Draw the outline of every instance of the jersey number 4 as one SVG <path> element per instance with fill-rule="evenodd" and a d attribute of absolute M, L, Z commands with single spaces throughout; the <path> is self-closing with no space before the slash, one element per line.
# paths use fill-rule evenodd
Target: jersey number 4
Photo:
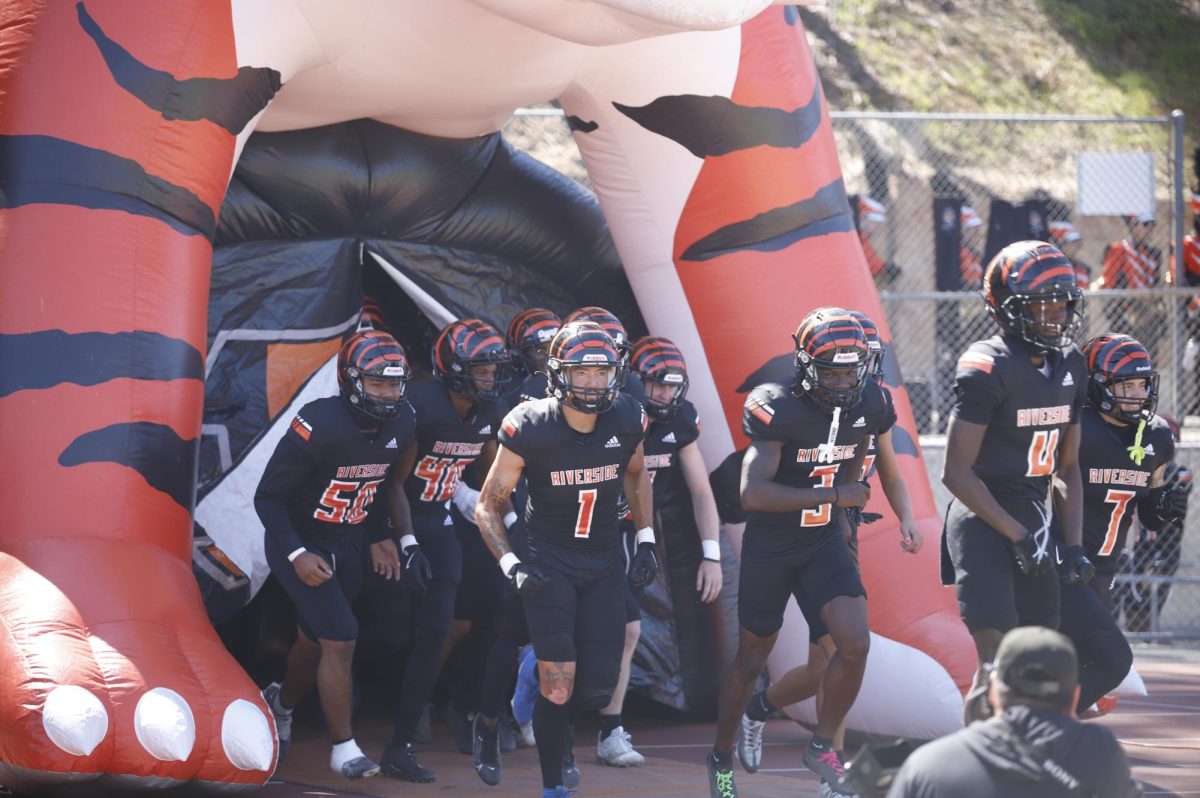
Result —
<path fill-rule="evenodd" d="M 374 499 L 378 485 L 384 480 L 373 480 L 364 482 L 336 480 L 331 481 L 323 493 L 313 517 L 322 522 L 359 524 L 367 517 L 367 510 Z"/>
<path fill-rule="evenodd" d="M 1059 438 L 1059 429 L 1034 431 L 1032 440 L 1027 455 L 1027 463 L 1028 467 L 1025 477 L 1042 477 L 1049 476 L 1054 473 L 1056 465 L 1056 456 Z"/>
<path fill-rule="evenodd" d="M 1132 491 L 1109 489 L 1105 497 L 1105 502 L 1114 504 L 1104 540 L 1098 552 L 1098 556 L 1110 556 L 1114 550 L 1122 520 L 1130 501 L 1135 498 L 1136 493 Z"/>
<path fill-rule="evenodd" d="M 832 503 L 820 504 L 817 508 L 802 510 L 801 527 L 807 527 L 823 526 L 830 523 Z M 815 466 L 810 475 L 814 482 L 814 487 L 823 488 L 832 487 L 840 464 Z"/>

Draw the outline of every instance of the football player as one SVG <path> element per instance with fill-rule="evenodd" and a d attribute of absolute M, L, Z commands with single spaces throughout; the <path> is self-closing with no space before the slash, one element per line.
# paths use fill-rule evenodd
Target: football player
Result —
<path fill-rule="evenodd" d="M 351 664 L 359 627 L 351 606 L 363 582 L 363 550 L 369 542 L 374 571 L 387 579 L 398 579 L 401 565 L 385 514 L 373 502 L 381 488 L 387 495 L 394 531 L 410 539 L 413 526 L 402 485 L 415 460 L 415 417 L 405 395 L 411 372 L 402 348 L 389 334 L 375 330 L 356 333 L 341 346 L 336 363 L 340 396 L 317 399 L 302 406 L 278 444 L 265 469 L 255 495 L 255 507 L 265 529 L 264 547 L 270 570 L 297 607 L 299 634 L 290 652 L 284 682 L 270 684 L 263 693 L 275 719 L 282 758 L 290 741 L 292 710 L 315 683 L 333 742 L 330 764 L 334 772 L 353 779 L 377 775 L 381 767 L 365 756 L 355 741 L 351 728 L 352 701 Z"/>
<path fill-rule="evenodd" d="M 804 751 L 803 762 L 836 790 L 840 785 L 843 768 L 832 739 L 858 694 L 870 645 L 865 591 L 847 542 L 845 509 L 865 506 L 871 491 L 861 477 L 869 436 L 886 430 L 890 411 L 876 382 L 869 376 L 871 354 L 861 324 L 844 309 L 826 307 L 809 312 L 795 333 L 795 380 L 789 386 L 769 382 L 753 389 L 744 404 L 743 429 L 751 442 L 743 460 L 741 502 L 749 514 L 743 538 L 738 606 L 740 630 L 738 652 L 721 689 L 716 741 L 707 761 L 712 798 L 734 798 L 732 751 L 736 732 L 754 685 L 777 638 L 790 597 L 807 613 L 817 613 L 833 638 L 835 649 L 825 673 L 825 699 L 819 711 L 816 733 Z"/>
<path fill-rule="evenodd" d="M 747 772 L 756 772 L 761 763 L 763 730 L 767 719 L 776 708 L 788 706 L 818 695 L 821 681 L 834 647 L 832 639 L 817 613 L 811 610 L 804 615 L 811 619 L 809 656 L 806 664 L 792 669 L 764 690 L 758 691 L 752 696 L 743 715 L 737 745 L 738 757 Z M 878 432 L 870 437 L 863 472 L 863 479 L 869 478 L 877 469 L 881 486 L 899 521 L 900 549 L 915 555 L 922 547 L 922 537 L 914 519 L 908 493 L 893 446 L 891 430 L 896 418 L 891 395 L 883 380 L 884 355 L 882 341 L 875 323 L 862 312 L 850 310 L 849 314 L 855 318 L 863 328 L 870 352 L 869 373 L 882 392 L 887 410 Z M 860 512 L 849 513 L 849 547 L 856 564 L 858 560 L 857 534 Z M 834 746 L 843 762 L 845 726 L 844 720 L 834 736 Z"/>
<path fill-rule="evenodd" d="M 462 549 L 447 507 L 460 488 L 463 470 L 478 460 L 482 467 L 489 467 L 496 453 L 498 428 L 506 410 L 500 398 L 512 359 L 498 330 L 477 318 L 452 322 L 442 329 L 432 347 L 432 377 L 412 381 L 407 396 L 415 411 L 417 446 L 415 467 L 403 486 L 412 510 L 413 534 L 400 540 L 405 579 L 413 600 L 415 631 L 412 652 L 404 673 L 402 695 L 392 736 L 380 764 L 385 775 L 413 782 L 432 782 L 436 773 L 420 765 L 413 752 L 413 739 L 420 716 L 429 700 L 442 662 L 442 651 L 453 617 L 457 588 L 462 576 Z M 408 604 L 393 590 L 381 596 L 384 606 L 402 611 Z M 376 581 L 375 588 L 385 588 L 388 582 Z M 403 619 L 393 622 L 402 629 Z"/>
<path fill-rule="evenodd" d="M 1184 513 L 1187 493 L 1167 488 L 1163 477 L 1174 454 L 1174 440 L 1167 422 L 1156 414 L 1158 378 L 1147 349 L 1133 337 L 1121 334 L 1104 334 L 1087 342 L 1082 351 L 1088 367 L 1087 400 L 1080 417 L 1081 433 L 1079 460 L 1083 481 L 1083 552 L 1095 566 L 1096 577 L 1086 582 L 1087 573 L 1065 574 L 1061 590 L 1061 631 L 1072 639 L 1079 657 L 1080 713 L 1086 710 L 1121 683 L 1132 664 L 1133 654 L 1112 613 L 1111 586 L 1135 511 L 1143 527 L 1157 532 Z M 1058 544 L 1067 545 L 1059 518 L 1060 497 L 1056 491 L 1056 510 L 1050 530 Z"/>
<path fill-rule="evenodd" d="M 647 418 L 640 402 L 620 392 L 620 376 L 624 363 L 614 341 L 594 322 L 566 323 L 553 338 L 547 359 L 551 396 L 514 407 L 501 426 L 499 452 L 485 481 L 475 515 L 482 534 L 525 606 L 527 625 L 538 662 L 541 694 L 535 706 L 533 722 L 543 779 L 543 796 L 566 796 L 562 770 L 566 732 L 575 707 L 601 709 L 609 704 L 619 677 L 625 618 L 621 600 L 626 589 L 626 568 L 619 543 L 617 502 L 623 488 L 636 521 L 638 546 L 628 577 L 636 587 L 645 587 L 657 574 L 650 487 L 641 446 Z M 523 552 L 513 553 L 502 521 L 505 504 L 523 473 L 527 479 L 529 497 L 525 512 L 526 539 Z"/>
<path fill-rule="evenodd" d="M 963 706 L 966 723 L 988 715 L 986 664 L 992 662 L 1003 633 L 1016 626 L 1039 625 L 1058 629 L 1060 599 L 1046 504 L 1052 477 L 1066 485 L 1061 512 L 1067 574 L 1076 579 L 1092 567 L 1082 550 L 1082 487 L 1078 457 L 1080 434 L 1079 415 L 1087 390 L 1087 367 L 1073 340 L 1082 322 L 1083 300 L 1071 262 L 1051 244 L 1024 240 L 1005 247 L 989 262 L 984 279 L 984 298 L 988 312 L 1000 327 L 1000 335 L 973 343 L 958 360 L 954 404 L 948 427 L 943 482 L 954 497 L 948 508 L 942 543 L 942 583 L 955 585 L 961 615 L 976 644 L 978 663 L 973 686 Z"/>

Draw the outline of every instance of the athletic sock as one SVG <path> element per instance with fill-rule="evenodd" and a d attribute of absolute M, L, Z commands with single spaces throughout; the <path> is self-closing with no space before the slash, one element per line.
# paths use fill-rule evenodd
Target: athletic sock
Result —
<path fill-rule="evenodd" d="M 775 710 L 768 698 L 765 690 L 760 690 L 753 694 L 746 708 L 746 714 L 751 720 L 758 721 L 766 721 Z"/>
<path fill-rule="evenodd" d="M 277 714 L 282 715 L 288 715 L 292 714 L 294 708 L 284 706 L 281 697 L 282 690 L 276 692 L 272 698 L 271 705 L 272 710 Z"/>
<path fill-rule="evenodd" d="M 818 736 L 814 734 L 810 742 L 810 746 L 817 750 L 828 751 L 832 749 L 833 745 L 832 739 Z"/>
<path fill-rule="evenodd" d="M 599 729 L 600 733 L 599 738 L 602 741 L 606 739 L 619 727 L 623 726 L 622 715 L 618 713 L 614 715 L 609 715 L 603 714 L 599 715 Z"/>
<path fill-rule="evenodd" d="M 544 788 L 553 788 L 563 784 L 562 769 L 567 730 L 571 716 L 570 705 L 566 706 L 555 704 L 540 694 L 536 700 L 533 716 L 533 725 Z"/>
<path fill-rule="evenodd" d="M 332 747 L 331 760 L 331 764 L 334 768 L 339 770 L 345 764 L 364 755 L 354 738 L 338 743 L 334 743 Z"/>

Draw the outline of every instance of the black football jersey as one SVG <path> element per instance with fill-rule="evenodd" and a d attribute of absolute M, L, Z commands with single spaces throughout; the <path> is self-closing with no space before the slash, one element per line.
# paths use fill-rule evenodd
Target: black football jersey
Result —
<path fill-rule="evenodd" d="M 640 402 L 622 393 L 611 409 L 598 415 L 595 431 L 584 435 L 573 430 L 567 422 L 557 399 L 549 398 L 526 402 L 513 409 L 502 422 L 499 437 L 500 443 L 523 458 L 528 495 L 525 511 L 525 521 L 530 539 L 586 551 L 615 550 L 618 542 L 618 519 L 617 506 L 627 466 L 643 437 L 648 420 Z"/>
<path fill-rule="evenodd" d="M 516 407 L 519 403 L 547 397 L 548 379 L 544 372 L 536 372 L 526 376 L 515 389 L 509 392 L 504 398 L 508 407 Z"/>
<path fill-rule="evenodd" d="M 1057 467 L 1057 450 L 1067 427 L 1077 421 L 1086 394 L 1087 368 L 1082 354 L 1073 345 L 1064 352 L 1046 355 L 1050 368 L 1049 377 L 1030 362 L 1031 348 L 1013 336 L 997 336 L 972 344 L 958 360 L 953 415 L 965 421 L 988 426 L 973 470 L 1000 503 L 1030 501 L 1045 503 L 1051 478 Z"/>
<path fill-rule="evenodd" d="M 857 456 L 859 446 L 866 445 L 868 438 L 889 425 L 889 408 L 879 387 L 871 380 L 855 406 L 842 410 L 830 462 L 819 462 L 820 449 L 827 441 L 833 416 L 778 383 L 766 383 L 755 388 L 746 399 L 743 411 L 743 432 L 753 440 L 782 441 L 780 464 L 772 481 L 787 486 L 801 488 L 826 487 L 858 479 L 859 473 L 848 479 L 839 476 L 840 467 Z M 813 508 L 786 512 L 751 511 L 748 516 L 745 544 L 757 553 L 783 554 L 815 549 L 838 532 L 832 503 Z"/>
<path fill-rule="evenodd" d="M 431 377 L 412 381 L 408 389 L 408 398 L 415 411 L 417 423 L 416 433 L 418 449 L 413 471 L 404 485 L 414 517 L 435 517 L 442 521 L 447 515 L 447 502 L 452 498 L 466 468 L 478 458 L 487 442 L 496 439 L 506 408 L 498 401 L 477 401 L 472 417 L 464 420 L 455 408 L 448 390 L 439 379 Z"/>
<path fill-rule="evenodd" d="M 1118 570 L 1118 558 L 1124 546 L 1138 502 L 1149 495 L 1153 472 L 1174 458 L 1175 446 L 1169 427 L 1161 417 L 1155 416 L 1143 432 L 1142 445 L 1146 453 L 1141 465 L 1134 464 L 1129 452 L 1136 434 L 1136 425 L 1120 427 L 1109 424 L 1092 407 L 1084 407 L 1081 413 L 1081 437 L 1079 460 L 1083 486 L 1083 544 L 1086 553 L 1101 573 L 1112 574 Z M 1057 518 L 1053 520 L 1051 530 L 1057 540 L 1065 539 Z"/>
<path fill-rule="evenodd" d="M 862 472 L 862 479 L 870 479 L 875 473 L 875 462 L 877 455 L 877 437 L 889 431 L 896 423 L 897 417 L 894 405 L 894 401 L 889 389 L 881 384 L 880 388 L 885 404 L 885 412 L 879 429 L 869 437 L 867 453 L 864 460 Z"/>
<path fill-rule="evenodd" d="M 288 553 L 302 546 L 348 539 L 376 541 L 387 537 L 387 508 L 382 504 L 372 512 L 373 502 L 392 465 L 414 440 L 416 422 L 411 408 L 405 404 L 398 418 L 382 422 L 376 435 L 369 440 L 355 423 L 346 400 L 339 396 L 318 399 L 304 405 L 295 417 L 268 462 L 255 494 L 255 506 L 268 534 L 282 536 Z"/>
<path fill-rule="evenodd" d="M 646 466 L 653 484 L 654 507 L 659 511 L 669 507 L 673 508 L 683 504 L 690 505 L 691 499 L 679 461 L 679 450 L 698 439 L 700 427 L 699 417 L 695 407 L 690 401 L 684 399 L 671 419 L 665 421 L 652 419 L 643 443 Z"/>

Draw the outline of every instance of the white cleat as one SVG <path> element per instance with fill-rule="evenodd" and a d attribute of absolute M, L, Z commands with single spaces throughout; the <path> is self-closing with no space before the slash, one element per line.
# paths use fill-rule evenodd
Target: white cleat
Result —
<path fill-rule="evenodd" d="M 274 737 L 267 718 L 255 704 L 243 699 L 237 699 L 229 704 L 224 713 L 222 722 L 221 743 L 226 756 L 231 763 L 240 770 L 269 772 L 274 752 Z"/>
<path fill-rule="evenodd" d="M 196 734 L 194 716 L 185 699 L 176 692 L 167 688 L 152 688 L 139 699 L 134 716 L 134 729 L 138 740 L 146 751 L 161 761 L 186 761 L 193 750 Z"/>
<path fill-rule="evenodd" d="M 745 712 L 742 716 L 736 746 L 738 757 L 745 772 L 753 774 L 758 770 L 761 764 L 763 741 L 763 732 L 765 725 L 765 721 L 754 721 Z"/>
<path fill-rule="evenodd" d="M 43 727 L 51 742 L 64 751 L 75 756 L 89 756 L 106 736 L 109 725 L 109 716 L 102 702 L 93 694 L 84 688 L 76 685 L 62 685 L 51 690 L 44 703 L 42 714 Z"/>
<path fill-rule="evenodd" d="M 606 739 L 598 740 L 597 753 L 597 760 L 603 764 L 615 767 L 638 767 L 644 764 L 645 758 L 632 747 L 630 734 L 625 731 L 623 727 L 617 727 Z"/>

